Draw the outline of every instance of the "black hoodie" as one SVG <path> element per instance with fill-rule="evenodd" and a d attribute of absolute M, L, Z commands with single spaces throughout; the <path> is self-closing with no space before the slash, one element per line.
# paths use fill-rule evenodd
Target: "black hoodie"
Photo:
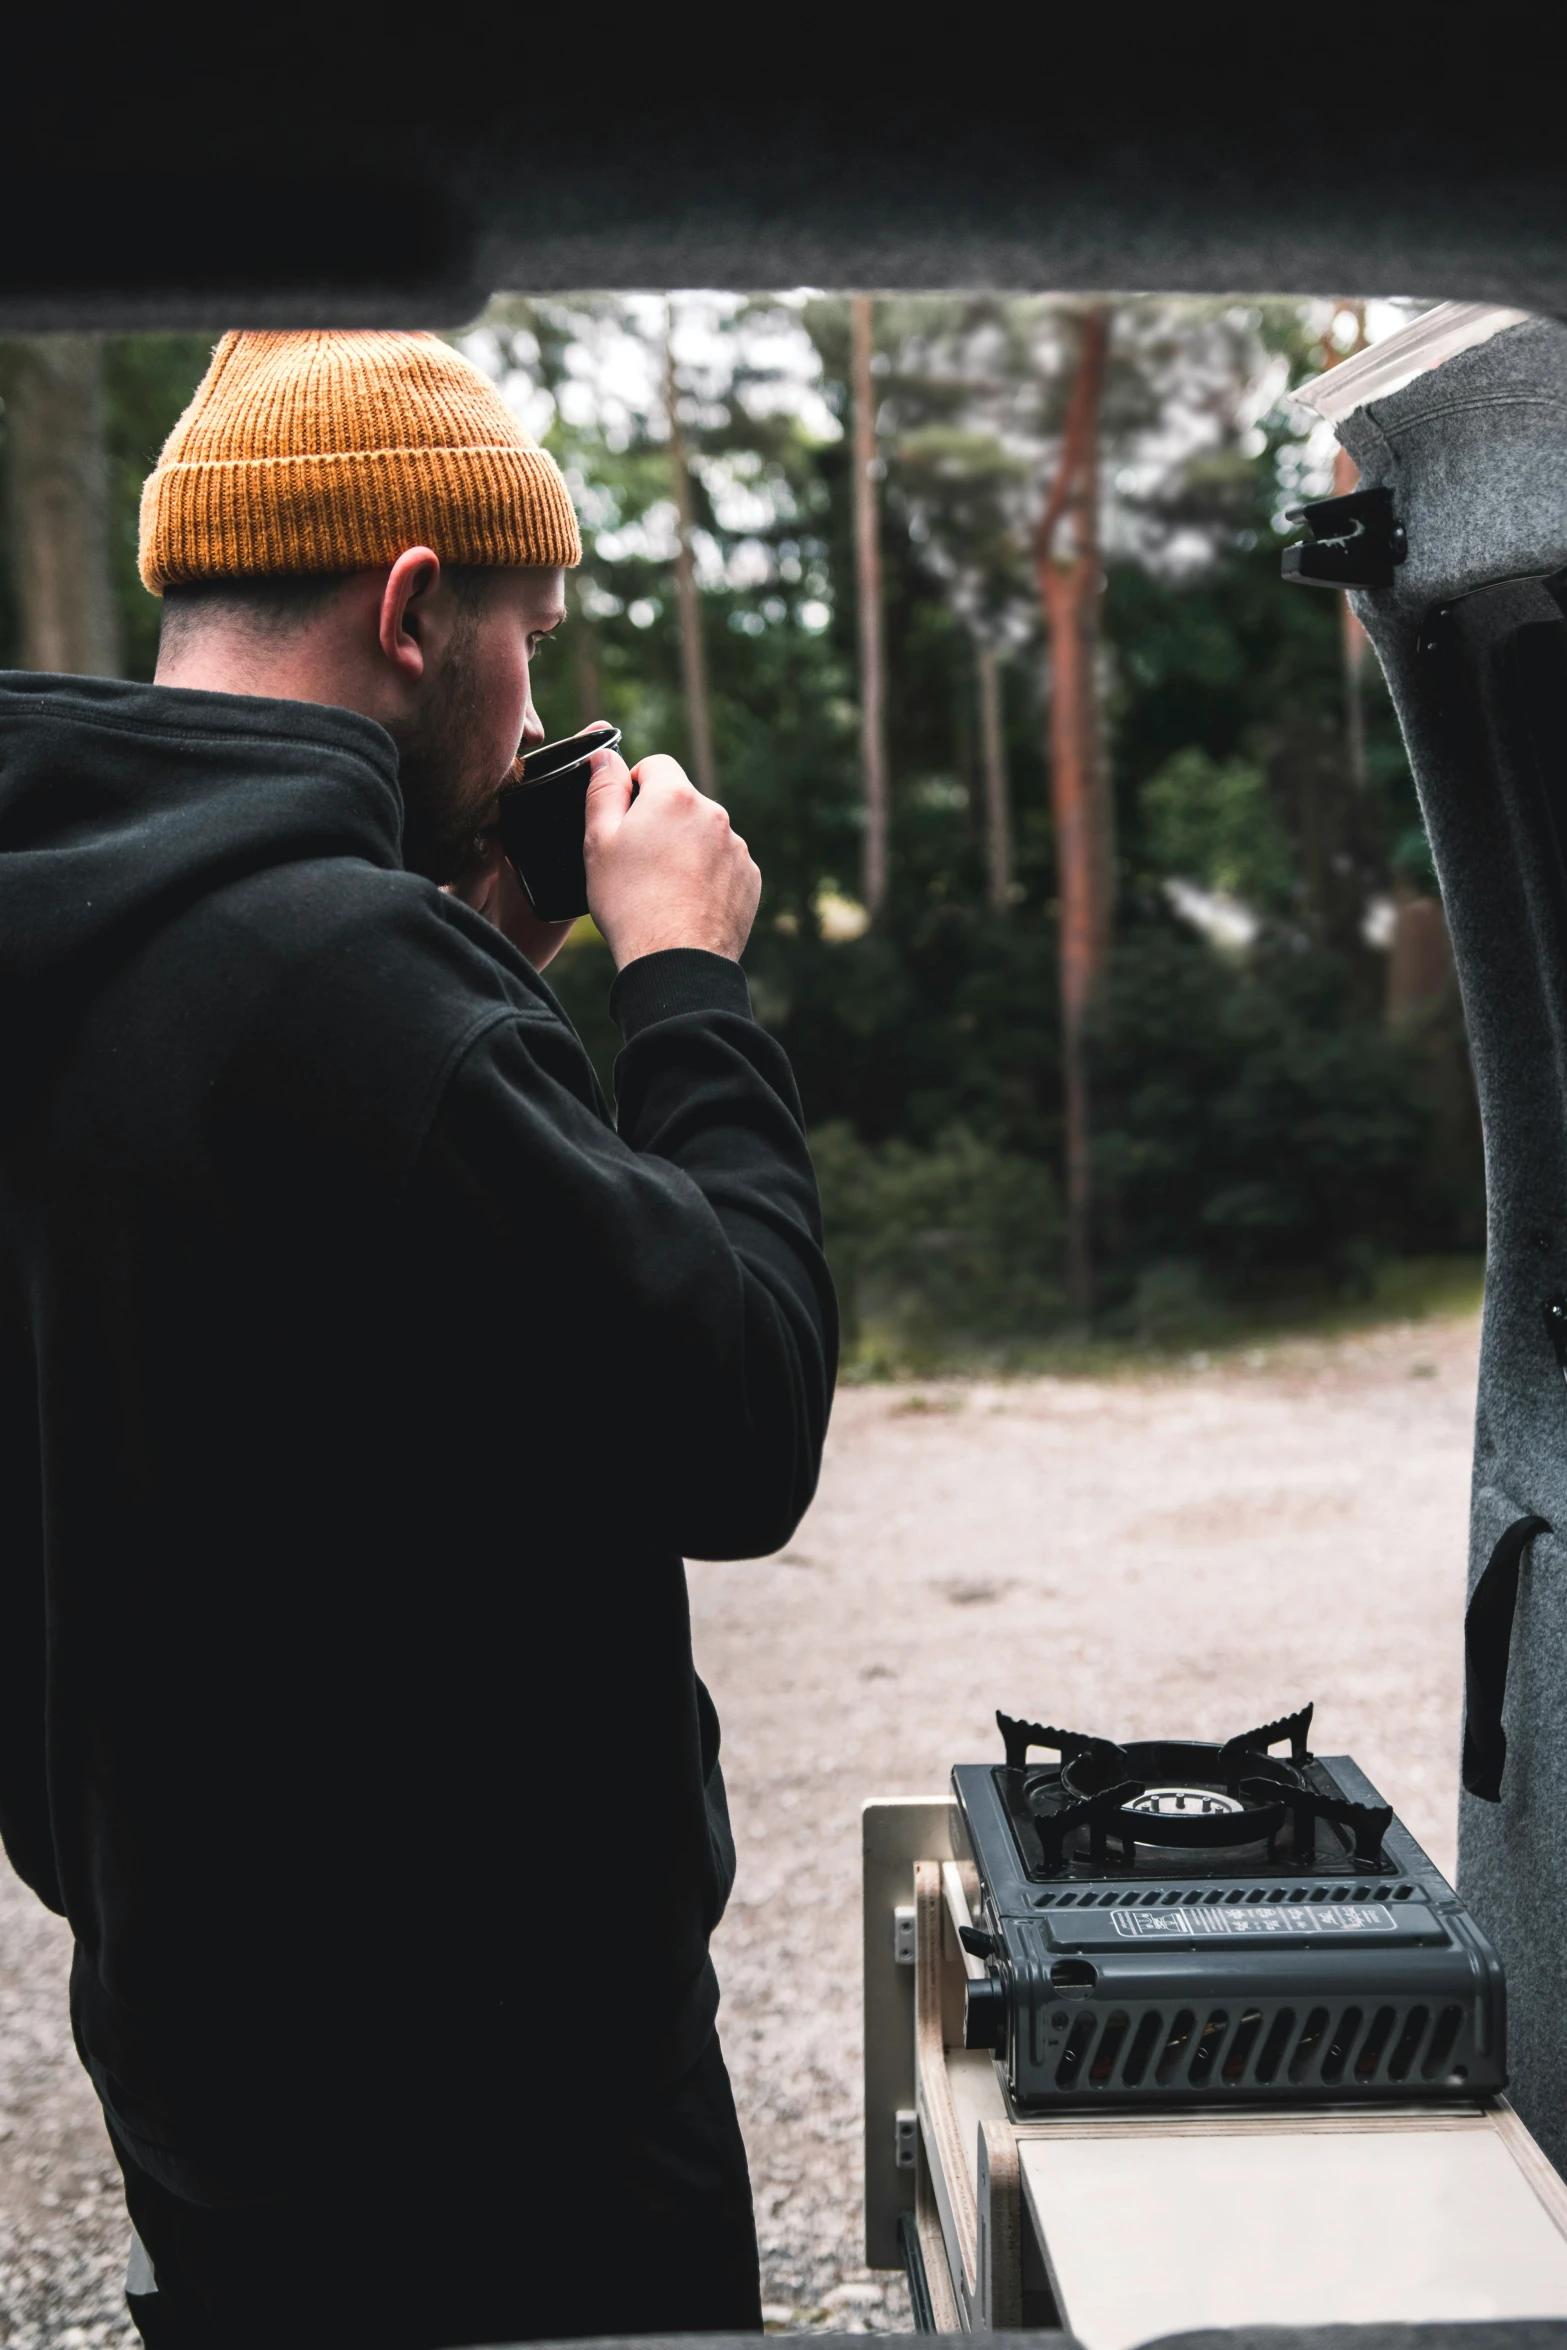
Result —
<path fill-rule="evenodd" d="M 480 2134 L 586 2068 L 622 2096 L 675 2077 L 706 2044 L 717 1997 L 706 1949 L 733 1874 L 712 1707 L 693 1672 L 682 1558 L 760 1555 L 786 1541 L 814 1490 L 831 1392 L 835 1323 L 798 1103 L 784 1054 L 752 1020 L 739 966 L 695 951 L 647 957 L 616 981 L 618 1133 L 579 1042 L 543 981 L 490 925 L 402 867 L 396 751 L 376 724 L 331 708 L 74 679 L 0 680 L 0 1828 L 15 1868 L 73 1927 L 77 2042 L 115 2126 L 145 2169 L 198 2202 L 246 2201 L 391 2129 Z"/>

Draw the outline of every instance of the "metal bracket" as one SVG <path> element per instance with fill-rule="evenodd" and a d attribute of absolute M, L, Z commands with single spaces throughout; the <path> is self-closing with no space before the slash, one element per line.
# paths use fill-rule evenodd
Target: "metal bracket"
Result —
<path fill-rule="evenodd" d="M 1309 1736 L 1315 1704 L 1309 1703 L 1298 1711 L 1226 1741 L 1218 1757 L 1220 1770 L 1233 1770 L 1249 1756 L 1263 1754 L 1287 1738 L 1290 1742 L 1292 1758 L 1297 1764 L 1310 1761 Z"/>
<path fill-rule="evenodd" d="M 916 1960 L 916 1910 L 913 1904 L 899 1904 L 893 1910 L 893 1950 L 895 1963 L 901 1966 L 914 1967 Z"/>
<path fill-rule="evenodd" d="M 1026 1768 L 1029 1747 L 1037 1746 L 1059 1754 L 1063 1763 L 1077 1755 L 1097 1749 L 1115 1752 L 1108 1741 L 1058 1729 L 1048 1725 L 1014 1719 L 998 1709 L 995 1718 L 1003 1737 L 1008 1768 Z"/>
<path fill-rule="evenodd" d="M 894 2117 L 894 2163 L 898 2169 L 911 2170 L 916 2167 L 917 2143 L 917 2116 L 913 2110 L 898 2109 Z"/>
<path fill-rule="evenodd" d="M 1312 503 L 1289 511 L 1288 521 L 1306 523 L 1308 538 L 1282 551 L 1281 570 L 1285 582 L 1335 589 L 1391 587 L 1396 567 L 1408 559 L 1407 533 L 1394 514 L 1391 490 L 1379 487 Z"/>

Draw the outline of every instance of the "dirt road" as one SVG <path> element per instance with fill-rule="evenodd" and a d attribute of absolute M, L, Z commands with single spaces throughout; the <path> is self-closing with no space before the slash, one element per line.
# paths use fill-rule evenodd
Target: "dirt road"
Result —
<path fill-rule="evenodd" d="M 1442 1866 L 1453 1867 L 1465 1511 L 1477 1326 L 1469 1319 L 1391 1328 L 1336 1344 L 1296 1343 L 1245 1358 L 1120 1380 L 853 1389 L 839 1400 L 820 1499 L 790 1549 L 770 1562 L 691 1569 L 698 1658 L 725 1718 L 725 1760 L 742 1862 L 735 1900 L 718 1942 L 724 2036 L 751 2148 L 770 2322 L 858 2331 L 907 2322 L 901 2287 L 859 2269 L 857 1822 L 866 1795 L 940 1791 L 952 1762 L 996 1753 L 995 1707 L 1116 1734 L 1229 1734 L 1315 1698 L 1319 1751 L 1352 1751 Z M 0 1875 L 0 2345 L 129 2344 L 118 2298 L 126 2229 L 101 2128 L 64 2027 L 65 1937 L 9 1877 Z"/>

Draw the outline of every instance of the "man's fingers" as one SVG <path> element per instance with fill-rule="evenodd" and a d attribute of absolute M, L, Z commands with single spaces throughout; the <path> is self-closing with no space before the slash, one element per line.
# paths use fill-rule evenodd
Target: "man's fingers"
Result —
<path fill-rule="evenodd" d="M 589 840 L 612 832 L 624 817 L 633 797 L 631 772 L 618 752 L 606 750 L 592 754 L 585 806 L 585 830 Z"/>
<path fill-rule="evenodd" d="M 628 810 L 623 792 L 616 795 L 617 815 L 595 831 L 590 817 L 588 869 L 590 907 L 619 967 L 653 953 L 686 946 L 738 960 L 754 920 L 761 879 L 722 802 L 698 792 L 674 758 L 652 753 L 627 778 L 639 796 Z"/>
<path fill-rule="evenodd" d="M 634 774 L 640 790 L 656 799 L 678 792 L 693 792 L 695 788 L 678 762 L 667 754 L 651 754 L 639 762 Z"/>

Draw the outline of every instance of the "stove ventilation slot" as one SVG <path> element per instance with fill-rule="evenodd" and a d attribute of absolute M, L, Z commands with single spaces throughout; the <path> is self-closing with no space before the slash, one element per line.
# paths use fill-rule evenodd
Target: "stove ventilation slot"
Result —
<path fill-rule="evenodd" d="M 1415 2005 L 1409 2010 L 1388 2063 L 1388 2078 L 1400 2082 L 1407 2079 L 1416 2053 L 1424 2038 L 1429 2019 L 1428 2009 L 1421 2005 Z"/>
<path fill-rule="evenodd" d="M 1156 2084 L 1163 2086 L 1171 2081 L 1189 2042 L 1196 2018 L 1190 2010 L 1182 2010 L 1175 2017 L 1156 2069 Z"/>
<path fill-rule="evenodd" d="M 1189 2069 L 1188 2079 L 1195 2086 L 1205 2085 L 1210 2079 L 1218 2053 L 1228 2029 L 1229 2021 L 1228 2011 L 1217 2009 L 1211 2012 L 1204 2026 Z"/>
<path fill-rule="evenodd" d="M 1354 1883 L 1240 1887 L 1191 1885 L 1116 1888 L 1102 1891 L 1092 1888 L 1038 1892 L 1032 1899 L 1037 1909 L 1133 1905 L 1195 1906 L 1202 1903 L 1259 1904 L 1283 1905 L 1324 1902 L 1410 1900 L 1415 1890 L 1409 1882 L 1369 1881 Z"/>
<path fill-rule="evenodd" d="M 1238 2083 L 1244 2079 L 1251 2052 L 1262 2024 L 1262 2010 L 1252 2007 L 1242 2014 L 1238 2028 L 1224 2059 L 1223 2074 L 1225 2081 Z"/>
<path fill-rule="evenodd" d="M 1080 2076 L 1083 2061 L 1096 2034 L 1098 2020 L 1091 2011 L 1085 2010 L 1075 2021 L 1057 2067 L 1056 2086 L 1067 2089 L 1075 2086 Z"/>
<path fill-rule="evenodd" d="M 1149 2010 L 1142 2018 L 1137 2027 L 1122 2073 L 1122 2082 L 1125 2087 L 1136 2087 L 1142 2083 L 1162 2032 L 1162 2016 L 1156 2011 Z"/>
<path fill-rule="evenodd" d="M 1361 2006 L 1330 2007 L 1249 2006 L 1237 2015 L 1227 2008 L 1099 2012 L 1089 2005 L 1077 2012 L 1056 2066 L 1055 2085 L 1062 2091 L 1197 2090 L 1264 2088 L 1280 2083 L 1368 2088 L 1376 2081 L 1437 2080 L 1447 2076 L 1463 2022 L 1462 2006 L 1445 2006 L 1432 2026 L 1431 2010 L 1417 2003 L 1404 2008 L 1388 2003 L 1369 2011 Z"/>
<path fill-rule="evenodd" d="M 1311 2009 L 1288 2064 L 1288 2079 L 1297 2084 L 1313 2070 L 1314 2062 L 1330 2020 L 1329 2011 L 1321 2006 Z"/>
<path fill-rule="evenodd" d="M 1321 2078 L 1335 2084 L 1342 2079 L 1345 2067 L 1362 2022 L 1362 2011 L 1357 2007 L 1351 2006 L 1343 2010 L 1336 2030 L 1323 2059 Z"/>
<path fill-rule="evenodd" d="M 1275 2080 L 1295 2028 L 1296 2018 L 1294 2009 L 1285 2006 L 1277 2011 L 1269 2028 L 1256 2064 L 1254 2078 L 1259 2084 L 1268 2085 Z"/>
<path fill-rule="evenodd" d="M 1089 2077 L 1095 2085 L 1110 2081 L 1130 2023 L 1128 2013 L 1117 2010 L 1110 2015 L 1095 2054 Z"/>
<path fill-rule="evenodd" d="M 1421 2069 L 1423 2078 L 1429 2081 L 1445 2074 L 1462 2022 L 1462 2009 L 1457 2005 L 1450 2005 L 1443 2010 L 1438 2020 L 1430 2048 Z"/>
<path fill-rule="evenodd" d="M 1391 2005 L 1385 2005 L 1376 2010 L 1370 2027 L 1355 2059 L 1354 2072 L 1357 2080 L 1368 2081 L 1375 2078 L 1391 2031 L 1396 2020 L 1396 2011 Z"/>

